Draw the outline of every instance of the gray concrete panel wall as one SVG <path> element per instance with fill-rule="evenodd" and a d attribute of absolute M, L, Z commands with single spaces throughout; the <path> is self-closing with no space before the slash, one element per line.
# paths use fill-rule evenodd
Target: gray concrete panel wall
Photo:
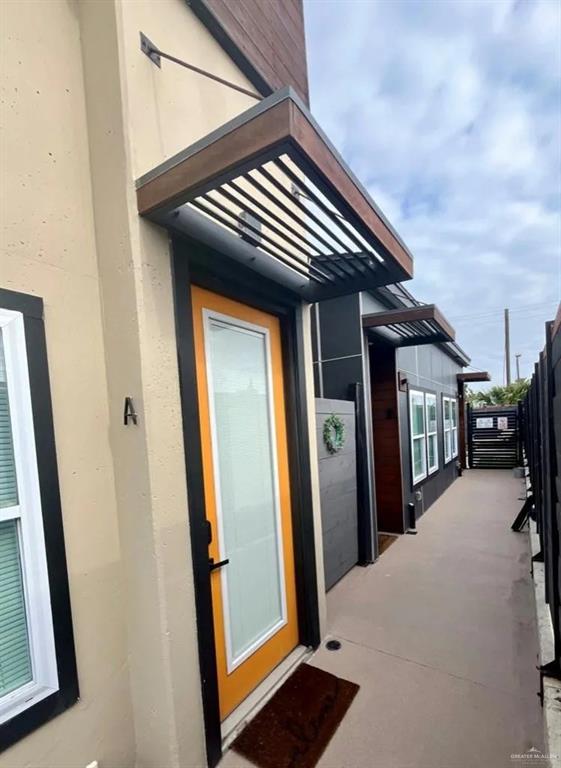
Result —
<path fill-rule="evenodd" d="M 415 503 L 416 518 L 420 517 L 450 485 L 457 477 L 457 458 L 444 465 L 444 459 L 442 395 L 457 397 L 457 375 L 463 369 L 435 344 L 415 347 L 405 347 L 397 350 L 397 367 L 400 373 L 406 377 L 410 388 L 418 388 L 436 393 L 437 399 L 437 417 L 439 470 L 413 487 L 412 481 L 409 424 L 408 392 L 399 392 L 399 408 L 404 508 L 404 515 L 406 515 L 406 505 L 411 502 Z M 416 498 L 416 492 L 421 493 L 421 499 Z"/>
<path fill-rule="evenodd" d="M 355 565 L 358 559 L 357 498 L 356 467 L 355 408 L 353 401 L 324 399 L 316 399 L 317 436 L 324 562 L 326 589 L 331 587 L 351 568 Z M 323 439 L 324 421 L 332 414 L 338 415 L 344 425 L 344 443 L 340 451 L 334 454 L 329 453 Z"/>

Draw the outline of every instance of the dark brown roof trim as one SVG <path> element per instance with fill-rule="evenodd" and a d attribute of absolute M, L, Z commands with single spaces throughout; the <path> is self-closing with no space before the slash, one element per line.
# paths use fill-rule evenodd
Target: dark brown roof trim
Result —
<path fill-rule="evenodd" d="M 456 375 L 459 382 L 486 382 L 491 381 L 491 376 L 488 372 L 480 371 L 473 372 L 464 372 Z"/>
<path fill-rule="evenodd" d="M 395 335 L 395 342 L 397 346 L 412 346 L 442 342 L 450 342 L 455 340 L 455 331 L 435 305 L 431 304 L 413 307 L 388 310 L 362 316 L 362 327 L 369 330 L 378 329 L 387 329 Z"/>

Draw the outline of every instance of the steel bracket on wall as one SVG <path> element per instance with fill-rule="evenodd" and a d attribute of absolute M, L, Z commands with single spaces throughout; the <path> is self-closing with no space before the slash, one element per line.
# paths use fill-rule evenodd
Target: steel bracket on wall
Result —
<path fill-rule="evenodd" d="M 258 100 L 263 99 L 262 95 L 231 82 L 178 58 L 159 49 L 144 33 L 140 32 L 140 47 L 142 52 L 157 66 L 161 69 L 161 59 L 163 58 L 169 61 L 205 77 Z"/>
<path fill-rule="evenodd" d="M 157 66 L 161 68 L 161 57 L 156 46 L 151 42 L 147 36 L 140 32 L 140 43 L 141 51 Z"/>

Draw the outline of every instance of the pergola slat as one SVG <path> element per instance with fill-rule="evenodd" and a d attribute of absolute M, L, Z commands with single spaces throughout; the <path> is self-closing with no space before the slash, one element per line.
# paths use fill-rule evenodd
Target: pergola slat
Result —
<path fill-rule="evenodd" d="M 189 220 L 176 214 L 187 204 L 201 209 L 218 224 L 234 231 L 223 219 L 230 219 L 229 205 L 238 217 L 241 209 L 256 217 L 262 224 L 261 238 L 252 245 L 277 259 L 277 252 L 296 251 L 298 260 L 311 281 L 300 288 L 303 297 L 311 301 L 377 287 L 413 277 L 412 255 L 384 216 L 329 142 L 297 95 L 288 88 L 277 92 L 144 175 L 137 182 L 137 205 L 141 215 L 172 229 Z M 225 207 L 219 208 L 211 193 L 221 194 Z M 220 215 L 210 213 L 208 203 L 214 204 Z"/>
<path fill-rule="evenodd" d="M 434 304 L 387 310 L 369 314 L 362 317 L 363 328 L 378 337 L 383 336 L 384 340 L 392 343 L 396 346 L 408 346 L 455 341 L 455 331 Z M 382 332 L 390 330 L 398 338 L 393 338 Z"/>

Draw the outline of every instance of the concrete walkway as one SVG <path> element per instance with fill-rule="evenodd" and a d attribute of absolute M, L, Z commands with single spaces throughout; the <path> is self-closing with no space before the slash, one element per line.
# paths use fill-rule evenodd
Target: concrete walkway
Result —
<path fill-rule="evenodd" d="M 355 568 L 328 594 L 329 632 L 343 643 L 336 653 L 321 647 L 310 662 L 361 685 L 361 690 L 321 759 L 319 768 L 500 768 L 530 765 L 530 761 L 510 757 L 534 747 L 544 751 L 542 713 L 538 698 L 539 678 L 536 670 L 538 649 L 532 586 L 529 575 L 528 535 L 511 533 L 510 525 L 520 506 L 521 484 L 509 471 L 472 470 L 456 481 L 419 521 L 418 536 L 402 536 L 369 568 Z M 246 764 L 230 752 L 222 763 L 231 767 Z M 531 764 L 545 766 L 545 761 L 532 759 Z"/>

